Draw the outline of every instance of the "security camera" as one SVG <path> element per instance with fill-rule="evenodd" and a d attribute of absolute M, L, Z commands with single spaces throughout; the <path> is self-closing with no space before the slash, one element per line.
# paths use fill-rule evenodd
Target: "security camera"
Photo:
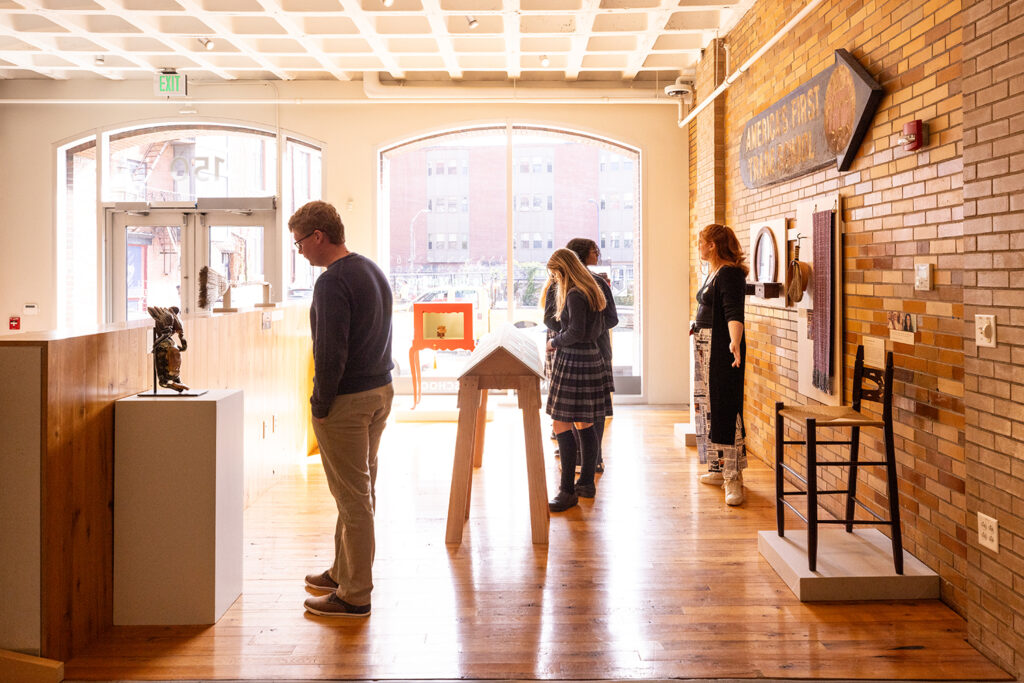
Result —
<path fill-rule="evenodd" d="M 675 83 L 665 86 L 664 91 L 666 96 L 676 98 L 692 98 L 694 91 L 692 84 L 688 83 L 676 82 Z"/>

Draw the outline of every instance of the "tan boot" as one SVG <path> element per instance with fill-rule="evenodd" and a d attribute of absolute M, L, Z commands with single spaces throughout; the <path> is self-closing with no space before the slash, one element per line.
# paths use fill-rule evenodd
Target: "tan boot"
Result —
<path fill-rule="evenodd" d="M 702 483 L 715 486 L 722 486 L 724 482 L 724 478 L 721 471 L 710 471 L 699 476 L 699 481 Z"/>
<path fill-rule="evenodd" d="M 743 504 L 745 497 L 743 486 L 742 475 L 740 474 L 736 478 L 724 482 L 725 498 L 726 504 L 730 506 L 737 506 Z"/>

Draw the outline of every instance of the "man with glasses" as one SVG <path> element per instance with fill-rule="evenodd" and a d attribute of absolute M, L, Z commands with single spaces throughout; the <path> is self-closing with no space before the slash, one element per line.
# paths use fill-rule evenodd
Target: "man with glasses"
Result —
<path fill-rule="evenodd" d="M 306 587 L 323 595 L 306 599 L 305 610 L 321 616 L 360 617 L 369 616 L 375 543 L 374 534 L 375 485 L 378 446 L 392 403 L 392 295 L 386 276 L 372 260 L 346 249 L 343 223 L 333 205 L 315 200 L 299 208 L 288 223 L 297 249 L 312 265 L 326 268 L 314 285 L 310 314 L 314 364 L 314 385 L 311 400 L 313 423 L 329 488 L 338 506 L 334 562 L 329 570 L 306 576 Z"/>

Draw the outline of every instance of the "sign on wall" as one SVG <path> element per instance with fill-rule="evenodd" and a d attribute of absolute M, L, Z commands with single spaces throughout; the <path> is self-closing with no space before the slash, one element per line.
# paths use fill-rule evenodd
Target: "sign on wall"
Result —
<path fill-rule="evenodd" d="M 746 123 L 740 142 L 740 170 L 744 184 L 749 188 L 757 188 L 801 176 L 835 162 L 840 172 L 848 169 L 870 124 L 876 108 L 883 94 L 882 88 L 848 51 L 841 49 L 835 51 L 835 62 L 832 67 L 818 74 Z"/>

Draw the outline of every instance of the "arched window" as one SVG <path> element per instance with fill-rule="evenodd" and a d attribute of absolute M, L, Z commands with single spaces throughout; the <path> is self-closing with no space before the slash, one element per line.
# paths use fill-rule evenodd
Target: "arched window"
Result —
<path fill-rule="evenodd" d="M 412 301 L 451 299 L 456 291 L 474 291 L 474 334 L 478 337 L 507 320 L 525 328 L 542 348 L 544 337 L 540 294 L 547 278 L 546 263 L 554 247 L 564 246 L 573 237 L 587 237 L 602 245 L 604 232 L 637 235 L 628 244 L 617 238 L 614 248 L 605 249 L 595 272 L 631 274 L 613 279 L 613 291 L 623 322 L 613 333 L 614 363 L 618 394 L 640 393 L 640 330 L 633 325 L 638 286 L 632 275 L 639 262 L 640 206 L 640 176 L 639 151 L 628 145 L 568 130 L 512 124 L 442 132 L 381 150 L 382 242 L 395 295 L 394 358 L 403 359 L 412 341 Z M 425 392 L 453 390 L 461 361 L 457 352 L 440 352 L 423 370 Z M 615 212 L 601 211 L 606 196 L 631 197 L 628 205 Z M 446 196 L 463 197 L 463 211 L 446 210 Z M 463 171 L 460 175 L 440 174 L 440 168 L 456 161 Z M 439 249 L 435 235 L 448 233 L 448 247 Z M 399 377 L 410 373 L 400 366 Z"/>
<path fill-rule="evenodd" d="M 202 264 L 217 271 L 233 285 L 234 303 L 254 303 L 262 294 L 262 281 L 273 283 L 274 298 L 309 295 L 314 275 L 304 259 L 297 258 L 280 225 L 279 210 L 289 216 L 299 205 L 322 195 L 320 146 L 262 129 L 212 123 L 189 122 L 160 124 L 113 130 L 62 146 L 58 151 L 58 208 L 57 235 L 59 327 L 73 328 L 146 315 L 146 305 L 178 305 L 185 311 L 195 306 L 197 272 Z M 283 155 L 282 178 L 278 178 L 278 157 Z M 96 197 L 102 197 L 104 211 L 97 211 Z"/>

